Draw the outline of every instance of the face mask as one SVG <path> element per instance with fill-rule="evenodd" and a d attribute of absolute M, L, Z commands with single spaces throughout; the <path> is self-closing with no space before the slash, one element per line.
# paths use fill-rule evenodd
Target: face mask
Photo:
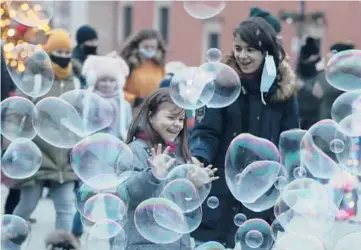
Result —
<path fill-rule="evenodd" d="M 276 79 L 277 73 L 274 57 L 267 54 L 265 58 L 265 61 L 262 74 L 261 81 L 260 89 L 262 102 L 266 105 L 266 103 L 264 99 L 264 93 L 268 93 L 273 84 L 275 79 Z"/>
<path fill-rule="evenodd" d="M 139 51 L 142 56 L 148 59 L 152 58 L 156 55 L 156 51 L 154 50 L 149 50 L 142 48 L 140 48 Z"/>
<path fill-rule="evenodd" d="M 65 68 L 69 65 L 71 58 L 69 57 L 61 57 L 53 55 L 50 55 L 50 59 L 56 64 L 60 66 L 61 68 Z"/>
<path fill-rule="evenodd" d="M 83 52 L 87 55 L 95 55 L 97 52 L 97 48 L 96 46 L 92 46 L 84 45 L 83 48 Z"/>

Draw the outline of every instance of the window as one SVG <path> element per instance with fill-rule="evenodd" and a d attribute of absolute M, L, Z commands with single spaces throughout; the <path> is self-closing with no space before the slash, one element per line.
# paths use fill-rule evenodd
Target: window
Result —
<path fill-rule="evenodd" d="M 217 33 L 210 33 L 208 39 L 208 49 L 213 48 L 219 48 L 219 34 Z"/>
<path fill-rule="evenodd" d="M 213 20 L 205 21 L 203 25 L 203 36 L 202 41 L 203 39 L 202 45 L 201 62 L 205 62 L 205 58 L 207 50 L 211 48 L 216 48 L 221 49 L 221 25 L 220 21 L 216 19 L 217 20 Z"/>
<path fill-rule="evenodd" d="M 123 38 L 124 40 L 128 38 L 131 34 L 132 33 L 133 19 L 133 6 L 129 5 L 125 5 L 127 6 L 124 6 L 123 13 L 124 20 L 123 21 Z"/>
<path fill-rule="evenodd" d="M 155 6 L 155 13 L 154 24 L 154 28 L 160 32 L 160 34 L 165 42 L 168 43 L 169 41 L 169 33 L 170 13 L 170 7 L 171 1 L 156 1 L 154 2 Z"/>

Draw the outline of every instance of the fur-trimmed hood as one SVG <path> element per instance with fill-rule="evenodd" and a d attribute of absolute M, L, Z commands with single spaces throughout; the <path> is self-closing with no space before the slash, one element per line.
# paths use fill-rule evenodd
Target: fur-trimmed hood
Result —
<path fill-rule="evenodd" d="M 277 102 L 283 101 L 287 100 L 296 95 L 300 87 L 295 74 L 291 67 L 287 61 L 288 60 L 283 60 L 278 68 L 279 75 L 277 77 L 277 81 L 278 87 L 276 91 L 273 95 L 271 99 L 272 101 Z M 233 54 L 229 54 L 221 61 L 225 64 L 229 66 L 234 69 L 239 76 L 243 76 L 238 65 L 235 58 L 234 58 Z"/>

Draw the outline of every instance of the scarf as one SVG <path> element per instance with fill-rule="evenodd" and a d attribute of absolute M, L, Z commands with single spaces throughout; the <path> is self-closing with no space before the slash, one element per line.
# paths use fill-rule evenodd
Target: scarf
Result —
<path fill-rule="evenodd" d="M 169 146 L 169 153 L 175 153 L 177 150 L 177 145 L 175 143 L 171 142 L 167 142 L 165 143 L 168 148 Z M 146 141 L 149 141 L 150 138 L 145 132 L 141 131 L 142 132 L 138 132 L 135 137 Z"/>
<path fill-rule="evenodd" d="M 60 67 L 59 65 L 53 62 L 51 62 L 53 71 L 57 79 L 61 80 L 65 80 L 69 78 L 71 76 L 72 72 L 72 63 L 68 63 L 70 64 L 65 68 Z"/>

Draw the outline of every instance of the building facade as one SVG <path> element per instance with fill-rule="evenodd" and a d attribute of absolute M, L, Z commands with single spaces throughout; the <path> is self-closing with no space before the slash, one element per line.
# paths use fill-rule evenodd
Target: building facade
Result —
<path fill-rule="evenodd" d="M 56 1 L 59 7 L 54 17 L 54 25 L 69 29 L 74 36 L 78 27 L 84 24 L 89 24 L 96 28 L 99 34 L 101 43 L 99 50 L 101 54 L 114 50 L 119 50 L 126 39 L 135 31 L 145 28 L 154 28 L 160 31 L 168 46 L 168 61 L 176 60 L 194 66 L 204 62 L 205 53 L 209 47 L 217 47 L 224 53 L 231 51 L 232 43 L 232 31 L 240 21 L 248 17 L 250 8 L 256 5 L 267 10 L 276 16 L 279 16 L 280 11 L 299 11 L 300 1 L 227 1 L 224 10 L 214 18 L 203 20 L 196 19 L 190 16 L 184 9 L 182 1 L 126 1 L 74 1 L 68 2 Z M 324 12 L 326 19 L 326 25 L 308 25 L 304 32 L 322 37 L 322 49 L 325 54 L 330 45 L 336 42 L 351 40 L 355 43 L 357 47 L 361 49 L 361 34 L 360 30 L 361 20 L 361 3 L 357 1 L 306 1 L 306 13 L 319 11 Z M 297 49 L 299 45 L 297 25 L 283 22 L 282 27 L 282 34 L 286 50 L 293 59 L 297 57 Z"/>

